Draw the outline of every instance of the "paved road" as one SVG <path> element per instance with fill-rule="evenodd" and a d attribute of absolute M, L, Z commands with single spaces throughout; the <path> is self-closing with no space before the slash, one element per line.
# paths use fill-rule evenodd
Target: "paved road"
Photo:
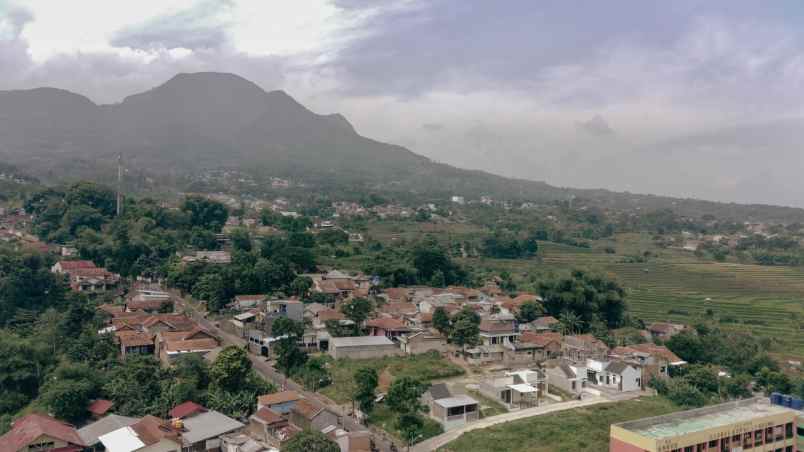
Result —
<path fill-rule="evenodd" d="M 464 433 L 474 430 L 484 428 L 511 421 L 582 407 L 610 402 L 609 400 L 601 397 L 596 397 L 591 399 L 553 404 L 540 407 L 530 408 L 489 417 L 467 425 L 461 428 L 449 431 L 438 436 L 431 438 L 413 446 L 411 452 L 426 452 L 433 451 L 456 439 Z"/>
<path fill-rule="evenodd" d="M 303 387 L 276 370 L 260 356 L 249 353 L 249 357 L 255 370 L 264 378 L 278 387 L 296 391 L 301 394 L 319 408 L 326 408 L 335 413 L 339 416 L 343 427 L 348 431 L 365 431 L 369 429 L 349 416 L 338 406 L 330 403 L 317 393 L 306 391 Z M 193 307 L 188 305 L 185 300 L 178 293 L 174 292 L 178 307 L 182 308 L 189 314 L 202 326 L 218 335 L 223 345 L 232 345 L 240 347 L 244 347 L 248 344 L 244 339 L 224 331 L 198 313 Z M 390 441 L 376 432 L 372 432 L 372 437 L 379 450 L 385 452 L 396 450 Z"/>

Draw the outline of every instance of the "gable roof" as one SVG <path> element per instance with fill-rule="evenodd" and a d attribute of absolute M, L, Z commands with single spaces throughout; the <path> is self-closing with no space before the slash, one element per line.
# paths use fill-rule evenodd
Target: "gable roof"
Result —
<path fill-rule="evenodd" d="M 544 316 L 539 318 L 538 318 L 532 322 L 533 325 L 538 326 L 543 326 L 548 327 L 554 324 L 560 323 L 555 317 L 551 316 Z"/>
<path fill-rule="evenodd" d="M 92 446 L 100 442 L 99 437 L 111 432 L 134 424 L 140 419 L 130 417 L 120 416 L 115 414 L 111 414 L 85 426 L 78 430 L 78 434 L 86 446 Z"/>
<path fill-rule="evenodd" d="M 179 432 L 174 429 L 160 419 L 150 415 L 147 415 L 138 422 L 127 428 L 133 430 L 141 442 L 147 446 L 155 444 L 163 439 L 168 439 L 178 443 Z"/>
<path fill-rule="evenodd" d="M 628 368 L 631 367 L 629 364 L 623 361 L 611 361 L 606 368 L 606 371 L 611 373 L 620 374 Z"/>
<path fill-rule="evenodd" d="M 643 343 L 641 344 L 635 344 L 630 346 L 630 348 L 638 352 L 648 353 L 648 354 L 665 359 L 670 363 L 684 362 L 683 360 L 665 346 L 648 343 Z"/>
<path fill-rule="evenodd" d="M 96 268 L 94 262 L 86 260 L 75 260 L 71 261 L 60 261 L 59 264 L 63 271 L 70 271 L 80 269 L 85 269 Z"/>
<path fill-rule="evenodd" d="M 289 390 L 291 391 L 284 391 L 270 394 L 262 395 L 258 397 L 258 404 L 263 405 L 272 405 L 285 403 L 293 401 L 297 401 L 303 398 L 295 391 Z"/>
<path fill-rule="evenodd" d="M 451 397 L 451 394 L 446 384 L 442 383 L 438 383 L 430 386 L 429 391 L 430 395 L 434 400 L 443 399 Z"/>
<path fill-rule="evenodd" d="M 485 319 L 482 319 L 479 326 L 479 330 L 482 332 L 493 333 L 513 333 L 515 329 L 513 321 L 497 321 Z"/>
<path fill-rule="evenodd" d="M 88 411 L 92 414 L 98 416 L 105 414 L 113 405 L 113 401 L 103 399 L 99 399 L 92 402 L 88 407 Z"/>
<path fill-rule="evenodd" d="M 81 446 L 85 445 L 75 428 L 71 425 L 44 414 L 34 413 L 26 416 L 14 422 L 9 432 L 0 437 L 0 452 L 17 452 L 42 435 L 46 435 L 50 437 L 64 441 L 72 445 Z"/>
<path fill-rule="evenodd" d="M 267 407 L 263 407 L 258 410 L 252 417 L 263 423 L 267 425 L 278 424 L 282 423 L 287 422 L 280 414 L 274 411 Z"/>
<path fill-rule="evenodd" d="M 536 333 L 527 331 L 522 333 L 519 340 L 521 342 L 534 344 L 540 347 L 544 347 L 551 343 L 557 343 L 560 347 L 561 341 L 561 337 L 559 333 Z"/>
<path fill-rule="evenodd" d="M 319 413 L 323 411 L 323 408 L 319 408 L 314 405 L 306 399 L 300 399 L 295 405 L 292 409 L 292 411 L 300 415 L 306 419 L 311 420 L 315 418 Z"/>
<path fill-rule="evenodd" d="M 192 401 L 187 401 L 178 405 L 171 409 L 169 413 L 172 418 L 183 418 L 199 413 L 207 411 L 207 409 L 199 404 Z"/>
<path fill-rule="evenodd" d="M 365 323 L 369 327 L 379 328 L 385 330 L 399 330 L 408 331 L 409 329 L 400 319 L 384 317 L 382 318 L 371 319 Z"/>

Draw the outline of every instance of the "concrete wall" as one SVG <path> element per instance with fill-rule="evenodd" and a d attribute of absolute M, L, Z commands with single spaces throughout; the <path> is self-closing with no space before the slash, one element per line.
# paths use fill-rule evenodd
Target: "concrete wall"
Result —
<path fill-rule="evenodd" d="M 441 338 L 422 338 L 416 337 L 403 344 L 404 351 L 409 354 L 418 354 L 425 353 L 429 351 L 436 351 L 440 353 L 448 352 L 448 346 L 445 340 Z"/>
<path fill-rule="evenodd" d="M 572 389 L 572 383 L 566 376 L 562 370 L 558 367 L 546 369 L 547 378 L 550 385 L 555 386 L 568 393 L 579 394 L 583 390 L 581 381 L 576 381 L 576 388 Z"/>

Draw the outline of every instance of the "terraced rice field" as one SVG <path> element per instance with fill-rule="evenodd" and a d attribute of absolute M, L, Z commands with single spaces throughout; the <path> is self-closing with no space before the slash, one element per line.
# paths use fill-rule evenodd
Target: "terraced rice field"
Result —
<path fill-rule="evenodd" d="M 773 339 L 777 343 L 775 352 L 804 356 L 804 286 L 804 269 L 798 268 L 761 266 L 757 265 L 698 261 L 694 256 L 662 252 L 660 257 L 645 263 L 622 263 L 622 257 L 594 252 L 570 250 L 549 245 L 544 248 L 543 265 L 561 267 L 583 267 L 600 269 L 615 275 L 629 291 L 628 300 L 631 313 L 646 321 L 670 321 L 687 322 L 712 310 L 725 327 L 743 328 Z"/>

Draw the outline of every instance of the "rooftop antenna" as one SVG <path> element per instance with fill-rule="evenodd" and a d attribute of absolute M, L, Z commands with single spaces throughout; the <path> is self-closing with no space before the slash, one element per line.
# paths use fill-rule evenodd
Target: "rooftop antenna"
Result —
<path fill-rule="evenodd" d="M 118 166 L 117 177 L 117 185 L 116 208 L 116 215 L 120 217 L 122 210 L 122 174 L 123 170 L 122 163 L 122 155 L 120 152 L 117 159 Z"/>

